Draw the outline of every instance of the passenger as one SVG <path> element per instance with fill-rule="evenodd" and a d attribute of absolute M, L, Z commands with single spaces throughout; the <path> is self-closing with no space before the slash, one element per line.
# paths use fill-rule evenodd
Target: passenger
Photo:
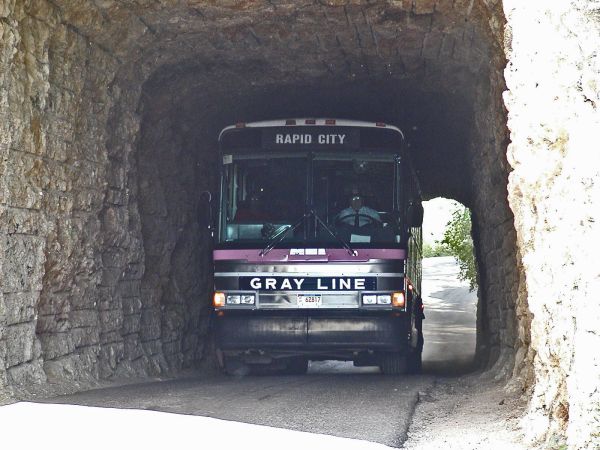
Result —
<path fill-rule="evenodd" d="M 244 202 L 240 202 L 240 204 L 234 218 L 234 222 L 263 222 L 267 220 L 267 216 L 263 210 L 261 206 L 261 201 L 257 194 L 253 194 L 249 196 L 248 200 Z"/>
<path fill-rule="evenodd" d="M 354 191 L 350 200 L 350 207 L 342 210 L 336 217 L 336 223 L 340 223 L 346 225 L 353 226 L 357 228 L 372 224 L 381 223 L 381 217 L 377 211 L 367 206 L 363 206 L 363 197 L 356 191 Z"/>

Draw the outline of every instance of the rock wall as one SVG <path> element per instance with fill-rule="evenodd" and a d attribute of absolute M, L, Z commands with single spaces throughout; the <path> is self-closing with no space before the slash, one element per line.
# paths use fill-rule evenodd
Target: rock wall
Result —
<path fill-rule="evenodd" d="M 519 270 L 520 262 L 517 251 L 513 214 L 509 207 L 506 188 L 509 170 L 505 152 L 508 139 L 501 93 L 504 87 L 502 75 L 496 72 L 496 79 L 486 87 L 489 91 L 480 92 L 480 98 L 488 100 L 481 102 L 481 107 L 475 114 L 473 134 L 470 144 L 478 158 L 472 161 L 473 185 L 474 196 L 472 206 L 473 233 L 478 269 L 478 296 L 480 300 L 477 313 L 477 353 L 482 367 L 492 368 L 498 378 L 507 378 L 512 375 L 516 354 L 527 353 L 529 340 L 526 295 L 518 295 L 522 282 Z M 532 380 L 520 379 L 518 383 L 525 384 Z M 524 316 L 516 311 L 525 310 Z M 502 63 L 495 67 L 504 67 Z"/>
<path fill-rule="evenodd" d="M 1 55 L 1 150 L 2 277 L 0 340 L 0 365 L 10 384 L 26 385 L 64 376 L 79 377 L 82 373 L 97 374 L 96 361 L 101 348 L 97 287 L 101 278 L 101 222 L 99 217 L 104 201 L 107 162 L 105 126 L 111 104 L 107 90 L 110 74 L 116 67 L 115 59 L 64 24 L 56 10 L 43 1 L 25 10 L 22 2 L 4 2 L 0 11 Z"/>
<path fill-rule="evenodd" d="M 506 63 L 504 52 L 498 47 L 489 60 L 489 76 L 475 90 L 473 121 L 468 141 L 472 157 L 469 162 L 472 174 L 471 187 L 472 195 L 467 204 L 472 210 L 473 233 L 478 267 L 478 293 L 479 301 L 477 313 L 477 354 L 481 366 L 492 370 L 499 379 L 512 376 L 516 356 L 518 368 L 529 347 L 529 339 L 526 295 L 522 291 L 523 285 L 512 212 L 509 206 L 506 189 L 510 168 L 506 158 L 506 147 L 508 143 L 508 131 L 506 127 L 506 110 L 503 105 L 502 94 L 506 88 L 503 73 Z M 489 38 L 499 46 L 503 41 L 505 23 L 500 3 L 490 4 Z M 519 372 L 514 383 L 522 386 L 531 381 L 531 377 Z"/>
<path fill-rule="evenodd" d="M 137 155 L 137 164 L 139 175 L 139 209 L 142 221 L 142 231 L 145 254 L 145 270 L 141 286 L 143 314 L 141 328 L 159 354 L 161 349 L 165 359 L 160 361 L 160 370 L 176 370 L 192 366 L 202 358 L 207 341 L 209 306 L 212 293 L 212 260 L 210 256 L 210 239 L 206 230 L 199 229 L 198 221 L 200 196 L 203 191 L 217 192 L 218 184 L 215 147 L 204 145 L 195 132 L 196 128 L 190 125 L 197 117 L 195 113 L 156 96 L 162 95 L 150 88 L 148 96 L 153 98 L 152 107 L 146 106 L 143 112 L 144 118 Z M 159 317 L 161 322 L 153 323 Z"/>
<path fill-rule="evenodd" d="M 598 5 L 587 1 L 524 1 L 504 0 L 504 7 L 508 22 L 506 52 L 509 60 L 505 73 L 508 89 L 505 100 L 509 113 L 510 144 L 508 148 L 508 159 L 513 169 L 509 184 L 509 200 L 515 215 L 518 245 L 526 278 L 527 299 L 531 315 L 531 344 L 535 385 L 524 429 L 531 442 L 546 442 L 557 447 L 565 438 L 570 448 L 597 448 L 600 444 L 600 330 L 600 275 L 597 252 L 600 248 L 600 159 L 597 152 L 600 135 L 600 61 L 598 50 L 600 35 L 600 20 Z"/>
<path fill-rule="evenodd" d="M 141 375 L 165 371 L 162 341 L 149 331 L 154 323 L 161 330 L 161 312 L 144 306 L 141 299 L 141 282 L 145 269 L 140 220 L 137 205 L 137 179 L 132 154 L 139 131 L 139 118 L 136 111 L 141 89 L 136 83 L 114 83 L 121 63 L 118 56 L 74 26 L 65 22 L 61 10 L 50 2 L 4 2 L 0 11 L 0 94 L 0 183 L 0 214 L 2 225 L 0 232 L 0 383 L 14 389 L 31 389 L 45 381 L 74 386 L 107 377 Z"/>

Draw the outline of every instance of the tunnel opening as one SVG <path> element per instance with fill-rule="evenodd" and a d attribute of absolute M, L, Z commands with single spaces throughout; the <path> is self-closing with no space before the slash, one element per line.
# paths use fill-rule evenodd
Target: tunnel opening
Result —
<path fill-rule="evenodd" d="M 388 122 L 399 126 L 405 131 L 426 199 L 439 195 L 457 198 L 477 211 L 474 220 L 483 221 L 484 236 L 475 228 L 476 245 L 486 247 L 478 250 L 483 265 L 494 267 L 489 281 L 483 271 L 480 311 L 477 358 L 481 367 L 489 367 L 502 356 L 510 359 L 515 343 L 511 308 L 517 300 L 504 288 L 517 277 L 511 216 L 506 199 L 507 167 L 502 148 L 506 144 L 504 114 L 501 101 L 490 99 L 490 67 L 478 74 L 462 75 L 461 84 L 432 86 L 396 76 L 391 72 L 334 76 L 325 69 L 306 71 L 311 75 L 295 74 L 273 81 L 274 68 L 266 62 L 240 60 L 238 72 L 227 66 L 184 65 L 163 67 L 144 84 L 141 108 L 142 122 L 137 155 L 142 233 L 147 256 L 142 289 L 159 299 L 162 339 L 168 334 L 167 358 L 180 367 L 201 358 L 206 329 L 199 329 L 197 324 L 204 323 L 211 289 L 209 256 L 206 237 L 202 238 L 196 221 L 198 197 L 205 188 L 215 192 L 218 178 L 216 137 L 222 127 L 238 122 L 298 117 L 331 117 Z M 501 111 L 489 111 L 495 104 Z M 179 322 L 171 323 L 178 316 Z"/>
<path fill-rule="evenodd" d="M 501 5 L 481 2 L 327 2 L 296 9 L 292 3 L 249 5 L 242 2 L 163 8 L 159 6 L 93 5 L 86 12 L 57 0 L 42 7 L 19 10 L 22 18 L 14 21 L 17 30 L 34 30 L 39 40 L 14 41 L 23 49 L 22 67 L 32 67 L 33 74 L 21 87 L 31 100 L 26 109 L 28 128 L 12 144 L 11 162 L 23 169 L 14 176 L 33 180 L 9 198 L 13 255 L 29 254 L 32 269 L 13 268 L 4 301 L 24 306 L 6 332 L 23 345 L 4 356 L 8 384 L 169 373 L 200 364 L 207 356 L 207 310 L 211 280 L 209 237 L 198 227 L 198 195 L 204 190 L 216 191 L 216 138 L 221 127 L 240 121 L 307 116 L 333 117 L 387 122 L 404 129 L 426 199 L 442 195 L 459 200 L 473 211 L 475 245 L 479 262 L 480 288 L 477 355 L 481 365 L 510 375 L 516 357 L 525 358 L 528 342 L 527 311 L 520 279 L 513 218 L 507 202 L 506 115 L 501 96 L 504 86 L 503 17 Z M 34 209 L 38 222 L 31 222 L 25 209 Z"/>
<path fill-rule="evenodd" d="M 423 330 L 425 341 L 423 356 L 423 366 L 426 373 L 441 373 L 445 375 L 462 375 L 476 370 L 478 284 L 477 266 L 473 249 L 471 213 L 463 204 L 450 199 L 439 197 L 424 202 L 423 241 L 423 300 L 426 312 Z"/>

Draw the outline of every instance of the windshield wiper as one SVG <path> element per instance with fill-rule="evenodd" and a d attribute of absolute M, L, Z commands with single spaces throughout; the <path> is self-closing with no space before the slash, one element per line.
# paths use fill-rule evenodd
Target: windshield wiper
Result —
<path fill-rule="evenodd" d="M 296 229 L 309 217 L 314 216 L 320 225 L 333 237 L 346 249 L 351 256 L 356 256 L 357 252 L 345 241 L 329 228 L 317 214 L 313 209 L 302 216 L 302 217 L 295 225 L 285 228 L 282 232 L 278 233 L 270 239 L 264 249 L 259 254 L 260 257 L 264 256 L 272 250 L 275 246 L 281 242 L 290 231 L 294 231 Z"/>
<path fill-rule="evenodd" d="M 348 252 L 351 256 L 357 256 L 357 252 L 351 247 L 349 243 L 346 242 L 328 227 L 316 213 L 314 210 L 311 213 L 328 233 L 340 242 L 342 245 Z"/>
<path fill-rule="evenodd" d="M 305 213 L 302 217 L 295 225 L 287 227 L 284 230 L 270 238 L 265 247 L 259 254 L 260 257 L 264 256 L 272 250 L 277 244 L 281 242 L 290 231 L 293 231 L 299 227 L 303 223 L 306 218 L 310 216 L 310 213 Z"/>

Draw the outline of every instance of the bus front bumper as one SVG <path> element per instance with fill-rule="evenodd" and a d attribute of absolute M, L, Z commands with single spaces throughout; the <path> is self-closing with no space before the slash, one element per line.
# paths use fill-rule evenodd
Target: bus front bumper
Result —
<path fill-rule="evenodd" d="M 217 311 L 214 317 L 214 330 L 217 347 L 226 352 L 258 351 L 273 355 L 282 354 L 305 354 L 317 356 L 337 355 L 368 351 L 387 351 L 402 352 L 407 350 L 410 336 L 410 320 L 406 313 L 391 311 L 332 311 L 294 310 L 292 311 Z"/>

